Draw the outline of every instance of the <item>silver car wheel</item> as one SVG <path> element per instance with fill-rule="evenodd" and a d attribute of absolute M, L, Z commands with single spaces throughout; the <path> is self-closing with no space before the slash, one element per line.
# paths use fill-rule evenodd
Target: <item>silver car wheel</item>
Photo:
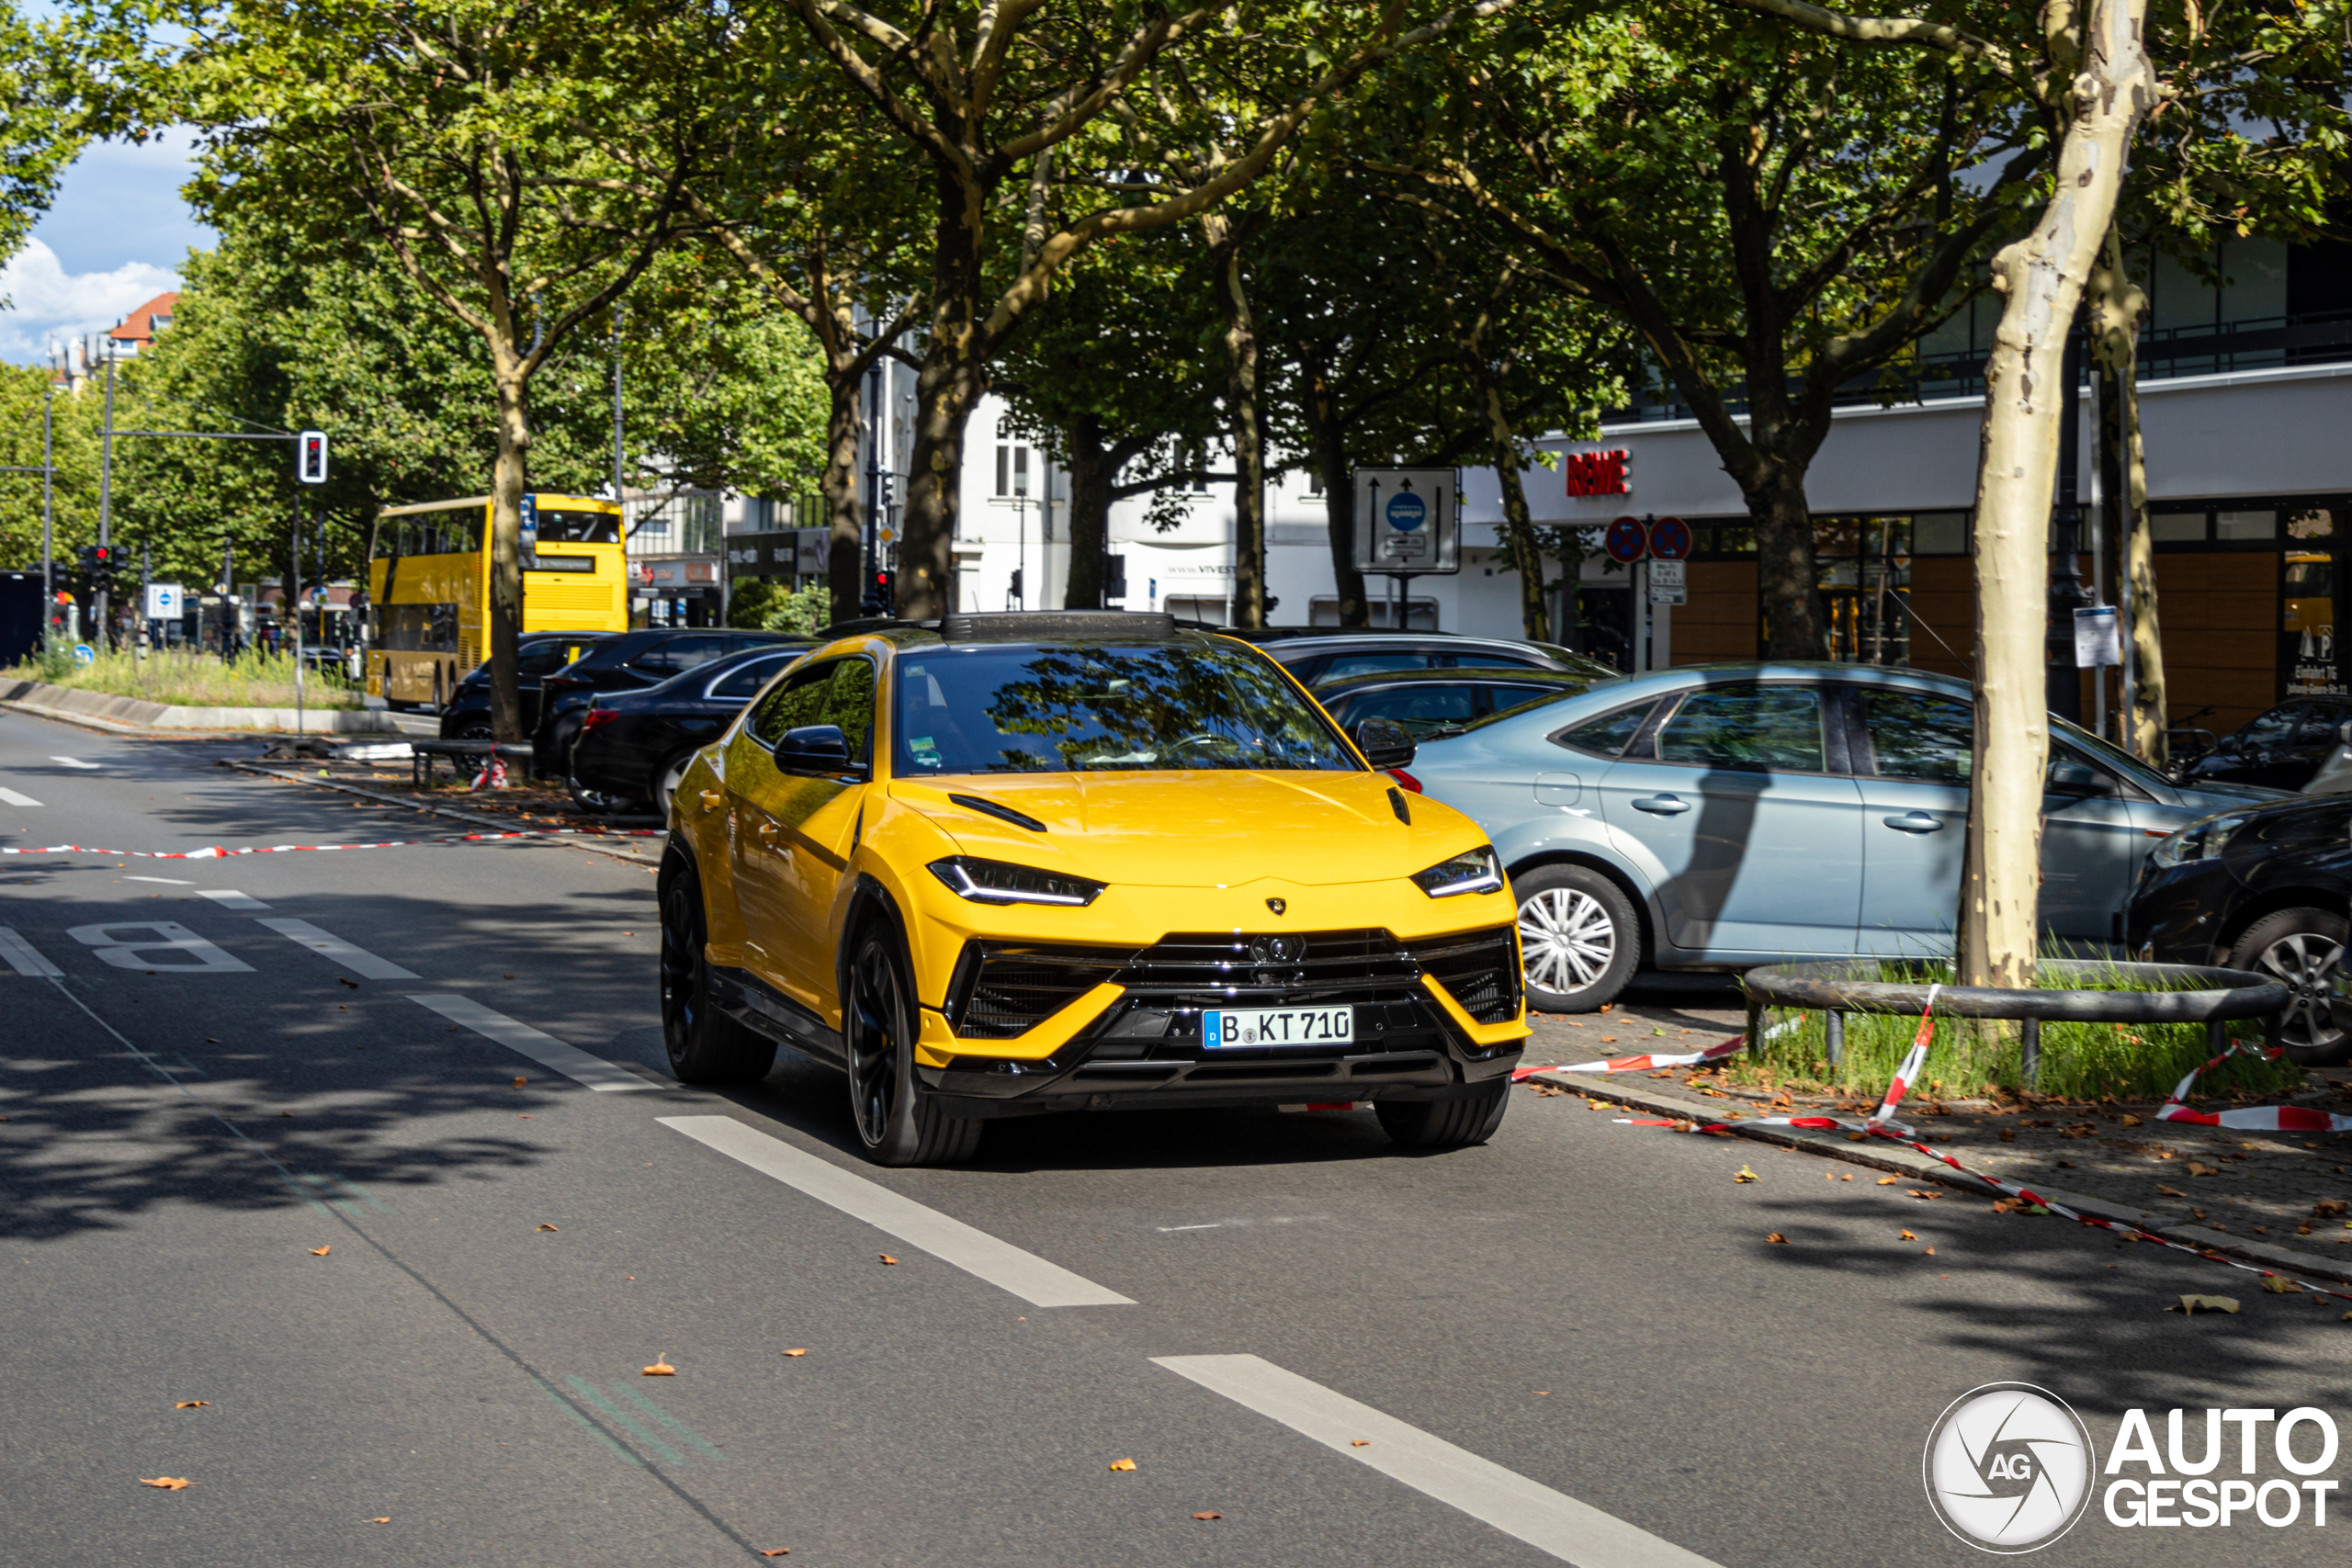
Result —
<path fill-rule="evenodd" d="M 2343 1037 L 2331 1020 L 2330 1004 L 2333 977 L 2345 951 L 2342 945 L 2318 932 L 2295 932 L 2267 946 L 2256 961 L 2256 969 L 2283 981 L 2293 994 L 2279 1017 L 2279 1041 L 2296 1048 L 2334 1046 Z"/>
<path fill-rule="evenodd" d="M 656 801 L 659 813 L 666 820 L 670 818 L 676 793 L 693 760 L 693 755 L 689 753 L 675 760 L 667 767 L 657 784 Z"/>
<path fill-rule="evenodd" d="M 1521 903 L 1518 921 L 1526 982 L 1532 987 L 1556 994 L 1572 993 L 1597 983 L 1608 971 L 1616 956 L 1619 934 L 1608 909 L 1590 895 L 1576 888 L 1555 888 L 1540 891 Z"/>

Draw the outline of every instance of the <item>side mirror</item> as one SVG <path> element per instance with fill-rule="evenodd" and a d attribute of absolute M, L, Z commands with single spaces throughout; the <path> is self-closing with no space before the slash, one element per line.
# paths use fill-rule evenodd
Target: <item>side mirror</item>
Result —
<path fill-rule="evenodd" d="M 2339 742 L 2347 745 L 2352 745 L 2352 721 L 2346 721 L 2336 726 L 2336 736 Z"/>
<path fill-rule="evenodd" d="M 2057 761 L 2050 766 L 2046 787 L 2048 793 L 2083 797 L 2109 795 L 2117 793 L 2114 781 L 2088 764 L 2072 761 Z"/>
<path fill-rule="evenodd" d="M 844 732 L 835 725 L 812 725 L 787 729 L 775 749 L 775 757 L 778 768 L 784 771 L 832 773 L 847 773 L 851 767 L 850 750 Z"/>
<path fill-rule="evenodd" d="M 1380 718 L 1365 718 L 1357 722 L 1348 733 L 1372 767 L 1382 770 L 1409 766 L 1415 759 L 1418 745 L 1409 732 L 1392 721 Z"/>

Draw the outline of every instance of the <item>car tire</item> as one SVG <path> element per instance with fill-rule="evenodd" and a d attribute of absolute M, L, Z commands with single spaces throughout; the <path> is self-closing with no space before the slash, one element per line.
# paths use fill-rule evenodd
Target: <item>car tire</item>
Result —
<path fill-rule="evenodd" d="M 687 750 L 670 759 L 654 775 L 650 795 L 655 809 L 666 823 L 670 818 L 675 795 L 697 752 Z"/>
<path fill-rule="evenodd" d="M 686 1084 L 748 1084 L 763 1079 L 775 1063 L 776 1044 L 718 1010 L 712 1001 L 710 968 L 706 950 L 707 926 L 699 876 L 688 866 L 670 877 L 661 901 L 660 1007 L 666 1052 L 673 1075 Z"/>
<path fill-rule="evenodd" d="M 1383 1128 L 1396 1144 L 1406 1148 L 1440 1149 L 1475 1145 L 1487 1142 L 1498 1128 L 1509 1104 L 1510 1079 L 1506 1076 L 1477 1085 L 1463 1097 L 1432 1100 L 1374 1100 L 1374 1110 Z"/>
<path fill-rule="evenodd" d="M 490 741 L 495 739 L 494 727 L 486 719 L 474 719 L 461 724 L 455 734 L 447 739 L 464 741 Z"/>
<path fill-rule="evenodd" d="M 914 1070 L 913 1049 L 920 1021 L 914 988 L 899 934 L 887 924 L 874 920 L 859 931 L 846 976 L 843 1028 L 853 1124 L 866 1158 L 885 1167 L 941 1166 L 967 1160 L 977 1150 L 984 1122 L 945 1116 Z"/>
<path fill-rule="evenodd" d="M 1631 980 L 1641 957 L 1640 927 L 1631 900 L 1615 882 L 1599 871 L 1577 865 L 1545 865 L 1511 879 L 1530 1010 L 1560 1013 L 1591 1012 L 1614 1000 Z"/>
<path fill-rule="evenodd" d="M 631 797 L 594 789 L 582 784 L 575 775 L 567 773 L 566 781 L 567 791 L 574 805 L 583 811 L 594 815 L 625 815 L 636 803 Z"/>
<path fill-rule="evenodd" d="M 2283 981 L 2294 992 L 2288 1008 L 2278 1020 L 2277 1039 L 2290 1060 L 2305 1066 L 2339 1066 L 2352 1060 L 2352 1034 L 2337 1028 L 2331 1014 L 2332 982 L 2343 957 L 2348 931 L 2346 916 L 2315 908 L 2296 908 L 2275 911 L 2256 920 L 2242 933 L 2226 956 L 2226 966 Z"/>
<path fill-rule="evenodd" d="M 387 710 L 397 714 L 403 714 L 418 711 L 423 705 L 412 702 L 386 698 L 385 702 Z"/>

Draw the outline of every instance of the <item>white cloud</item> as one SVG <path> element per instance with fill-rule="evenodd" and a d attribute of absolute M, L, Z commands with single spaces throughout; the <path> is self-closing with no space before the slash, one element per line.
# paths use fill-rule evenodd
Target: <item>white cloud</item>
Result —
<path fill-rule="evenodd" d="M 157 294 L 178 288 L 179 276 L 168 268 L 143 262 L 130 262 L 106 272 L 68 273 L 52 249 L 36 237 L 0 270 L 0 299 L 8 302 L 0 311 L 0 360 L 26 365 L 46 362 L 48 343 L 112 327 L 125 315 Z"/>

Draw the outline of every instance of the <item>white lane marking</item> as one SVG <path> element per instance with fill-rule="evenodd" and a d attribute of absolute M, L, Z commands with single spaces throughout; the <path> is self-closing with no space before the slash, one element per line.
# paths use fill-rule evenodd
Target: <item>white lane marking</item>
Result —
<path fill-rule="evenodd" d="M 253 972 L 251 967 L 176 921 L 102 922 L 68 929 L 68 936 L 95 949 L 96 956 L 111 966 L 158 973 Z M 144 937 L 115 933 L 152 933 Z M 174 956 L 193 962 L 170 962 Z"/>
<path fill-rule="evenodd" d="M 1580 1568 L 1717 1568 L 1710 1561 L 1251 1354 L 1153 1358 L 1154 1362 L 1546 1552 Z"/>
<path fill-rule="evenodd" d="M 141 875 L 127 875 L 121 880 L 175 886 L 194 886 L 193 882 L 188 880 Z"/>
<path fill-rule="evenodd" d="M 38 977 L 60 977 L 63 973 L 15 931 L 0 927 L 0 955 L 18 975 Z"/>
<path fill-rule="evenodd" d="M 42 805 L 40 801 L 6 787 L 0 787 L 0 802 L 12 806 L 27 807 L 37 807 Z"/>
<path fill-rule="evenodd" d="M 1222 1228 L 1222 1223 L 1204 1224 L 1173 1226 L 1161 1226 L 1156 1228 L 1164 1233 L 1193 1231 L 1213 1228 Z"/>
<path fill-rule="evenodd" d="M 410 999 L 589 1088 L 600 1091 L 641 1091 L 658 1087 L 616 1065 L 591 1055 L 459 994 L 413 995 Z"/>
<path fill-rule="evenodd" d="M 661 1122 L 719 1152 L 1039 1307 L 1135 1304 L 1131 1299 L 811 1154 L 725 1116 L 658 1117 Z"/>
<path fill-rule="evenodd" d="M 67 768 L 90 771 L 98 771 L 102 765 L 66 756 L 52 756 L 50 760 Z"/>
<path fill-rule="evenodd" d="M 421 978 L 413 972 L 346 942 L 305 920 L 288 918 L 262 919 L 257 922 L 368 978 L 394 980 Z"/>
<path fill-rule="evenodd" d="M 200 889 L 198 896 L 214 901 L 230 909 L 244 912 L 270 909 L 273 906 L 238 891 L 227 889 Z"/>

